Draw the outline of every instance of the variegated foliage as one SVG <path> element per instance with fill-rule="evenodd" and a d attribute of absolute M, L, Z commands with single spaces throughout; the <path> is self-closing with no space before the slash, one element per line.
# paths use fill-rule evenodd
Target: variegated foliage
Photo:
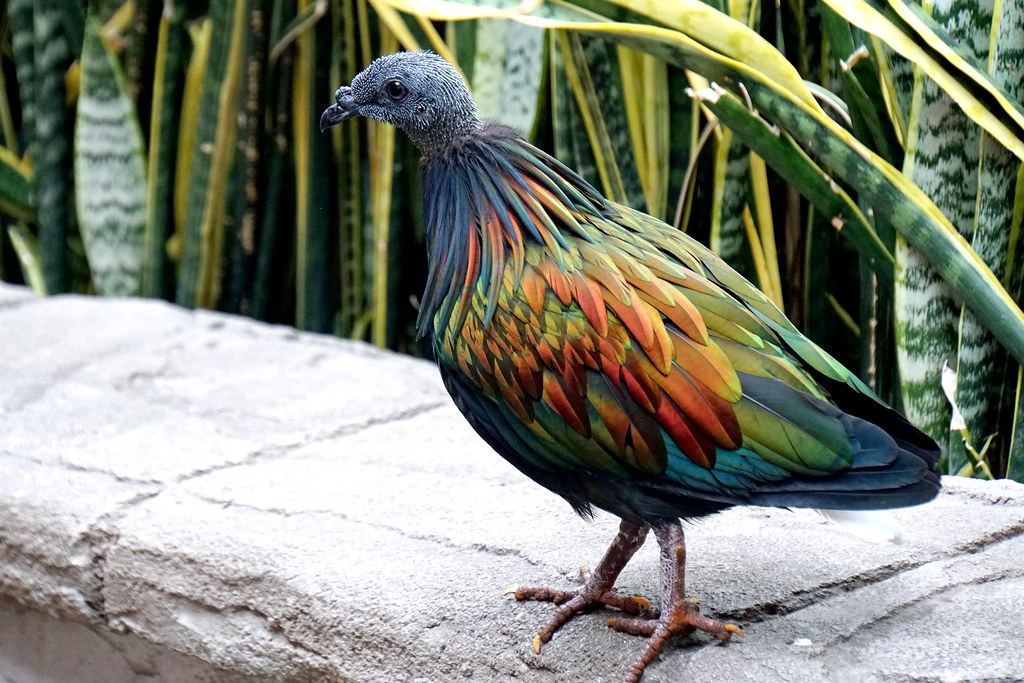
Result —
<path fill-rule="evenodd" d="M 382 51 L 431 48 L 461 68 L 485 116 L 510 125 L 581 173 L 608 196 L 665 219 L 720 251 L 807 331 L 946 446 L 952 470 L 1024 477 L 1024 423 L 1020 364 L 1024 359 L 1024 316 L 1021 312 L 1024 116 L 1021 109 L 1024 0 L 942 1 L 925 8 L 904 0 L 793 0 L 777 3 L 629 0 L 529 3 L 513 0 L 212 0 L 196 3 L 106 0 L 91 5 L 100 24 L 98 37 L 77 2 L 11 0 L 0 11 L 0 60 L 14 61 L 0 69 L 0 278 L 30 282 L 41 291 L 136 292 L 336 333 L 419 354 L 413 323 L 425 273 L 417 152 L 391 129 L 362 121 L 321 136 L 315 120 L 333 92 Z M 949 401 L 938 382 L 944 360 L 957 378 L 953 397 L 968 429 L 951 433 Z M 82 126 L 72 149 L 72 119 Z"/>

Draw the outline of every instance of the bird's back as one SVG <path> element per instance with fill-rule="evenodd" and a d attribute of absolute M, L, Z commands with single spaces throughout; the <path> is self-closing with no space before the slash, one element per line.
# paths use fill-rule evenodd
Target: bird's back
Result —
<path fill-rule="evenodd" d="M 657 219 L 606 200 L 576 174 L 500 125 L 488 124 L 424 163 L 430 273 L 421 311 L 420 331 L 431 334 L 443 377 L 457 405 L 484 439 L 523 472 L 566 498 L 581 513 L 595 505 L 622 516 L 644 519 L 701 515 L 734 504 L 849 509 L 892 508 L 924 502 L 935 496 L 939 485 L 932 468 L 939 454 L 935 444 L 876 398 L 855 376 L 797 331 L 768 299 L 708 249 Z"/>

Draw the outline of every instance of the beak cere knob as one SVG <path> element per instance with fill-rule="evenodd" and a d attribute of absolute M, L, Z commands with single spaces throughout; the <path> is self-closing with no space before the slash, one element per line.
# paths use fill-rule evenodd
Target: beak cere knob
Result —
<path fill-rule="evenodd" d="M 335 93 L 336 102 L 325 110 L 322 114 L 320 120 L 320 128 L 321 132 L 346 120 L 359 114 L 358 107 L 352 94 L 351 87 L 347 86 L 341 86 Z"/>

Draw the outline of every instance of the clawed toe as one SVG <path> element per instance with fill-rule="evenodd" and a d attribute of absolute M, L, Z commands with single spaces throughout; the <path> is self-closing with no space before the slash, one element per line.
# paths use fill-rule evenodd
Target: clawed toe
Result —
<path fill-rule="evenodd" d="M 512 595 L 520 601 L 529 599 L 552 602 L 558 605 L 551 617 L 537 633 L 532 642 L 533 650 L 538 653 L 543 643 L 550 641 L 554 633 L 572 618 L 586 610 L 599 605 L 609 605 L 628 615 L 607 619 L 606 624 L 617 631 L 647 638 L 645 646 L 630 668 L 625 679 L 627 683 L 635 683 L 640 680 L 644 670 L 669 638 L 687 635 L 697 630 L 705 631 L 724 644 L 734 635 L 743 636 L 743 632 L 737 625 L 724 623 L 701 614 L 697 600 L 686 597 L 684 587 L 685 548 L 682 529 L 678 522 L 664 522 L 654 526 L 659 544 L 663 577 L 662 612 L 658 618 L 650 618 L 650 604 L 644 598 L 618 593 L 613 587 L 618 574 L 632 555 L 642 544 L 648 528 L 623 521 L 617 537 L 601 562 L 592 573 L 582 566 L 579 573 L 584 584 L 573 591 L 540 586 L 514 586 L 505 590 L 502 595 Z"/>

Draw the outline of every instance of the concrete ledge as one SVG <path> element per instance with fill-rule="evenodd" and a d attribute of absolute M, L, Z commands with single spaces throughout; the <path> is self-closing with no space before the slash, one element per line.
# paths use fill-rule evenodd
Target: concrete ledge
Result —
<path fill-rule="evenodd" d="M 562 501 L 517 474 L 474 435 L 451 404 L 431 364 L 345 341 L 149 301 L 34 296 L 0 283 L 0 682 L 205 680 L 378 681 L 449 680 L 618 681 L 641 647 L 640 640 L 609 631 L 600 612 L 573 621 L 536 655 L 529 641 L 552 607 L 500 597 L 501 588 L 517 583 L 573 584 L 581 561 L 596 563 L 616 530 L 616 519 L 581 522 Z M 719 648 L 700 636 L 671 644 L 644 676 L 644 681 L 792 680 L 801 681 L 1020 680 L 1024 675 L 1020 616 L 1024 611 L 1024 485 L 947 479 L 944 495 L 930 505 L 897 512 L 908 538 L 902 545 L 866 543 L 806 511 L 733 509 L 688 529 L 690 591 L 709 614 L 740 622 L 748 637 Z M 658 597 L 657 552 L 649 546 L 624 571 L 620 587 L 653 598 Z"/>

